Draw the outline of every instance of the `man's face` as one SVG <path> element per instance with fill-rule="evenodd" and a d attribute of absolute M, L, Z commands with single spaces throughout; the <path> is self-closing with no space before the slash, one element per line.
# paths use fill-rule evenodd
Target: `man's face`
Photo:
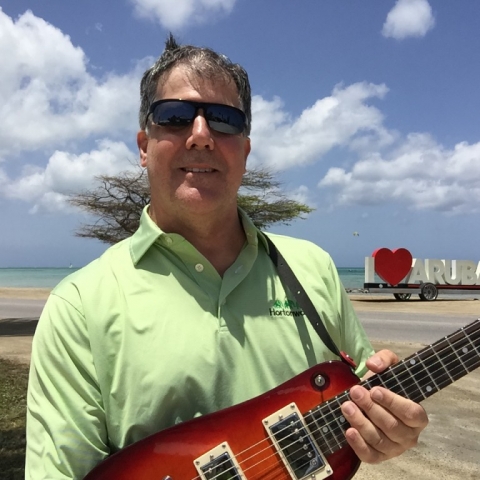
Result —
<path fill-rule="evenodd" d="M 170 225 L 173 218 L 188 218 L 183 215 L 215 215 L 230 214 L 236 210 L 236 196 L 245 172 L 246 160 L 250 150 L 250 140 L 241 134 L 233 135 L 216 132 L 209 127 L 201 109 L 191 125 L 180 127 L 167 127 L 150 125 L 148 138 L 145 132 L 138 132 L 138 144 L 140 149 L 141 165 L 147 168 L 151 188 L 152 206 L 154 219 L 162 226 L 163 221 Z M 227 83 L 221 80 L 213 82 L 194 77 L 182 66 L 173 69 L 162 86 L 158 86 L 156 99 L 178 99 L 225 104 L 240 108 L 236 87 L 233 82 Z"/>

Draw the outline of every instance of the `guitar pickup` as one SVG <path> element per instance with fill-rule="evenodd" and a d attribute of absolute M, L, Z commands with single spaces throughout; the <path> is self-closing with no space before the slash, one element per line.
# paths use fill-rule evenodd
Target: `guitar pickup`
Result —
<path fill-rule="evenodd" d="M 332 475 L 333 471 L 325 457 L 320 450 L 307 426 L 303 417 L 295 403 L 292 403 L 271 415 L 263 420 L 264 426 L 278 453 L 290 474 L 293 480 L 302 480 L 308 477 L 311 480 L 322 480 Z"/>
<path fill-rule="evenodd" d="M 194 465 L 202 480 L 220 480 L 224 479 L 233 480 L 245 480 L 246 478 L 241 469 L 236 459 L 227 442 L 223 442 L 223 443 L 215 447 L 201 456 L 194 460 Z"/>

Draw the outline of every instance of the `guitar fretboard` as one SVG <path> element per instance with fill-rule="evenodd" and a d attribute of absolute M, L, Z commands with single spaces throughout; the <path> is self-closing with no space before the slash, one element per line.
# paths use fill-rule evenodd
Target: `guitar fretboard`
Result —
<path fill-rule="evenodd" d="M 359 384 L 370 390 L 373 386 L 382 386 L 404 397 L 416 402 L 420 402 L 474 370 L 480 366 L 480 318 L 474 322 L 410 356 L 381 373 L 375 375 Z M 349 392 L 345 391 L 326 402 L 319 405 L 304 415 L 306 421 L 314 438 L 322 451 L 327 455 L 333 453 L 347 444 L 344 433 L 349 428 L 349 424 L 343 416 L 340 408 L 341 404 L 350 399 Z"/>

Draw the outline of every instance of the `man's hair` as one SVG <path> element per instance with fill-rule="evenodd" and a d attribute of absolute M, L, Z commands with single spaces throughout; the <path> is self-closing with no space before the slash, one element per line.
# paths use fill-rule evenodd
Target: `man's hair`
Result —
<path fill-rule="evenodd" d="M 246 123 L 245 134 L 249 135 L 251 128 L 251 89 L 247 73 L 244 68 L 237 64 L 232 63 L 227 57 L 208 48 L 185 45 L 179 45 L 171 33 L 170 33 L 165 43 L 165 50 L 157 60 L 143 75 L 140 86 L 141 103 L 139 113 L 139 122 L 141 130 L 146 130 L 147 124 L 146 118 L 150 105 L 156 100 L 157 86 L 165 80 L 172 69 L 180 65 L 185 66 L 194 74 L 201 78 L 214 81 L 219 78 L 227 82 L 233 81 L 236 85 L 240 106 L 246 116 Z"/>

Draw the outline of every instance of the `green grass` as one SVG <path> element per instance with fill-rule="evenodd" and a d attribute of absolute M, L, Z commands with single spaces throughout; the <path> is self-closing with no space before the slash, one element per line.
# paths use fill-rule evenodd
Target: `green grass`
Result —
<path fill-rule="evenodd" d="M 15 362 L 0 358 L 0 476 L 1 480 L 19 480 L 24 478 L 25 444 L 25 423 L 28 370 L 28 365 Z"/>

